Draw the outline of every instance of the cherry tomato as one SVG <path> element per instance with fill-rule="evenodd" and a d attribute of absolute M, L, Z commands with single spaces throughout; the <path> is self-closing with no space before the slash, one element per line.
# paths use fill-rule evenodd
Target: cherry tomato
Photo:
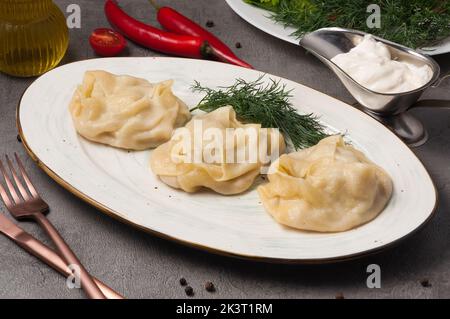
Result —
<path fill-rule="evenodd" d="M 109 57 L 116 56 L 124 50 L 126 46 L 126 41 L 124 37 L 120 34 L 113 30 L 106 28 L 100 28 L 93 31 L 89 39 L 90 44 L 96 53 L 101 56 Z"/>

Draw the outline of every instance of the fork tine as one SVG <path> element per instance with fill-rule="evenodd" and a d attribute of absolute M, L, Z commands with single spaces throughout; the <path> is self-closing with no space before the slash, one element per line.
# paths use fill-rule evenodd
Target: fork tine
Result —
<path fill-rule="evenodd" d="M 8 209 L 9 209 L 9 207 L 13 206 L 13 204 L 7 192 L 1 183 L 0 184 L 0 195 Z"/>
<path fill-rule="evenodd" d="M 8 155 L 6 155 L 6 160 L 13 177 L 13 178 L 20 193 L 25 200 L 27 200 L 31 199 L 19 178 L 10 159 Z"/>
<path fill-rule="evenodd" d="M 21 203 L 22 201 L 18 195 L 11 181 L 6 172 L 5 168 L 4 168 L 2 160 L 0 160 L 0 169 L 1 171 L 10 193 L 13 199 L 16 204 Z"/>
<path fill-rule="evenodd" d="M 36 198 L 40 197 L 39 196 L 39 195 L 31 181 L 26 172 L 24 166 L 16 152 L 15 154 L 14 152 L 15 158 L 19 166 L 19 168 L 23 178 L 25 181 L 31 194 Z"/>

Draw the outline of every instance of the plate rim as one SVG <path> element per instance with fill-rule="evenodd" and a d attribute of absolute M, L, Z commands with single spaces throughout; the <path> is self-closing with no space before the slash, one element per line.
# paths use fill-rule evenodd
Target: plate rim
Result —
<path fill-rule="evenodd" d="M 233 0 L 224 0 L 227 4 L 233 11 L 236 14 L 245 21 L 249 24 L 261 31 L 271 36 L 279 39 L 288 43 L 290 43 L 294 45 L 300 46 L 300 40 L 288 35 L 289 36 L 282 35 L 272 31 L 269 31 L 267 28 L 263 27 L 257 23 L 256 24 L 253 20 L 249 19 L 247 15 L 236 9 L 235 3 L 231 1 Z M 263 10 L 270 14 L 270 12 L 271 11 L 260 8 L 254 7 L 254 9 L 258 9 Z M 279 24 L 279 26 L 285 28 L 282 24 Z M 249 4 L 248 4 L 246 5 L 253 6 Z M 240 1 L 244 1 L 242 0 L 237 0 Z"/>
<path fill-rule="evenodd" d="M 409 151 L 418 161 L 425 171 L 433 187 L 435 196 L 433 209 L 424 221 L 410 232 L 395 240 L 378 247 L 351 254 L 334 257 L 320 258 L 278 258 L 257 256 L 240 253 L 236 253 L 221 249 L 214 248 L 171 236 L 169 235 L 138 224 L 126 218 L 121 214 L 87 195 L 66 181 L 42 161 L 35 153 L 29 145 L 23 131 L 20 116 L 20 110 L 22 99 L 32 85 L 41 78 L 39 76 L 25 89 L 20 98 L 16 110 L 16 126 L 24 148 L 33 161 L 51 178 L 58 184 L 78 198 L 92 206 L 101 212 L 115 219 L 124 224 L 162 239 L 166 240 L 208 253 L 250 261 L 277 264 L 328 264 L 349 261 L 380 253 L 397 245 L 420 231 L 435 217 L 437 209 L 439 205 L 439 195 L 434 181 L 422 161 L 411 149 L 411 148 L 389 129 L 384 126 L 391 136 L 406 146 Z M 345 102 L 327 94 L 303 84 L 275 75 L 283 80 L 292 81 L 319 93 L 324 94 L 343 103 L 348 107 L 361 113 L 371 121 L 378 122 L 369 115 Z M 136 58 L 159 59 L 172 59 L 191 60 L 191 59 L 157 56 L 150 57 L 121 57 L 118 59 L 132 59 Z M 80 63 L 87 60 L 80 60 L 61 65 L 43 74 L 44 75 L 62 67 L 66 65 Z M 105 58 L 96 58 L 91 60 L 101 60 Z M 220 63 L 222 62 L 208 61 L 214 63 Z M 116 59 L 114 58 L 107 58 L 105 59 Z"/>

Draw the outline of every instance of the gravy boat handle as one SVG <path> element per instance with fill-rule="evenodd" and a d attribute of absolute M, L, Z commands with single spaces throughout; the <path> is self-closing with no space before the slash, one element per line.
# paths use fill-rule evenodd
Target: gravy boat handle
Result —
<path fill-rule="evenodd" d="M 422 100 L 420 100 L 413 104 L 410 108 L 424 107 L 429 108 L 450 108 L 450 100 L 427 99 L 426 99 Z"/>
<path fill-rule="evenodd" d="M 422 107 L 433 108 L 450 108 L 450 100 L 427 99 L 426 99 L 422 100 L 420 100 L 413 104 L 410 108 Z M 439 87 L 444 80 L 449 79 L 450 79 L 450 72 L 448 72 L 437 80 L 434 84 L 429 87 L 434 88 L 435 88 Z"/>

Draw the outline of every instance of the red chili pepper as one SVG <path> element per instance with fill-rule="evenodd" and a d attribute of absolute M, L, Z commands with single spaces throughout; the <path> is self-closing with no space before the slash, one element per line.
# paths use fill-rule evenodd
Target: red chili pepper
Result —
<path fill-rule="evenodd" d="M 214 53 L 207 41 L 199 37 L 184 35 L 179 35 L 164 31 L 143 23 L 133 18 L 127 14 L 120 8 L 115 0 L 107 0 L 105 3 L 105 13 L 110 23 L 125 36 L 135 42 L 141 45 L 152 49 L 158 51 L 169 54 L 193 58 L 208 58 Z"/>
<path fill-rule="evenodd" d="M 157 18 L 160 24 L 168 31 L 178 34 L 196 36 L 206 40 L 213 48 L 215 53 L 219 56 L 221 61 L 227 62 L 247 68 L 253 68 L 250 64 L 238 58 L 229 47 L 214 35 L 196 23 L 170 7 L 158 7 L 153 0 L 149 1 L 157 10 Z"/>

